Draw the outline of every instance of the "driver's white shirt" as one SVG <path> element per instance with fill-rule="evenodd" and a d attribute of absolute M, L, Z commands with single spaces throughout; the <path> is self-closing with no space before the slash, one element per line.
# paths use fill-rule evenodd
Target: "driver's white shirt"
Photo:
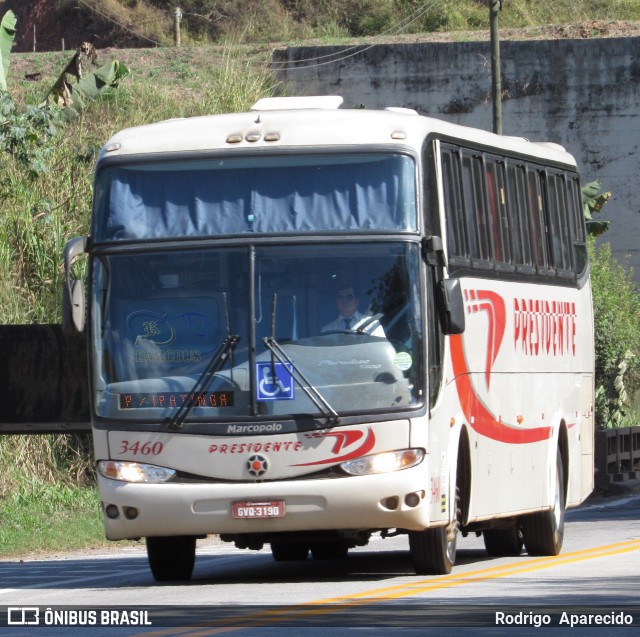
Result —
<path fill-rule="evenodd" d="M 340 315 L 332 322 L 324 326 L 321 331 L 323 332 L 351 330 L 352 331 L 357 331 L 359 327 L 369 321 L 372 317 L 368 315 L 357 312 L 350 317 L 345 317 Z M 376 319 L 367 324 L 362 332 L 378 337 L 385 337 L 384 331 L 380 322 Z M 346 318 L 350 320 L 350 324 L 347 329 L 345 322 Z"/>

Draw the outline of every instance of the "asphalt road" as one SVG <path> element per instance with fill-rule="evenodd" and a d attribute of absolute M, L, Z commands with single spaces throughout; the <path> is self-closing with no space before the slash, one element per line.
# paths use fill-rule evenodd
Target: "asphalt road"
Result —
<path fill-rule="evenodd" d="M 537 635 L 541 629 L 549 635 L 637 635 L 640 627 L 640 494 L 628 492 L 612 498 L 593 501 L 588 505 L 568 512 L 563 551 L 559 557 L 530 557 L 488 558 L 481 538 L 467 537 L 459 541 L 456 567 L 451 575 L 438 577 L 415 576 L 411 568 L 405 537 L 378 540 L 350 552 L 346 560 L 275 563 L 267 547 L 259 552 L 241 551 L 213 540 L 199 544 L 193 580 L 187 584 L 155 584 L 149 571 L 143 546 L 61 555 L 36 560 L 0 561 L 0 634 L 15 637 L 30 635 L 101 635 L 117 637 L 143 634 L 147 637 L 201 637 L 230 632 L 299 637 L 364 633 L 368 635 L 439 635 L 451 633 L 470 635 Z M 40 627 L 24 623 L 37 621 Z"/>

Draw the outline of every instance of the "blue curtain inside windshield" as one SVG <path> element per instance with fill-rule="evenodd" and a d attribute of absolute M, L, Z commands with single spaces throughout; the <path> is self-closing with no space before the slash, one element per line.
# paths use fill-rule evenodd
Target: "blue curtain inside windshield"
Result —
<path fill-rule="evenodd" d="M 186 236 L 213 236 L 247 233 L 290 233 L 324 231 L 414 230 L 416 226 L 415 175 L 413 160 L 407 156 L 367 155 L 344 158 L 338 162 L 333 158 L 288 158 L 285 164 L 281 159 L 278 166 L 272 159 L 248 160 L 189 162 L 104 168 L 99 175 L 96 240 L 149 239 Z"/>

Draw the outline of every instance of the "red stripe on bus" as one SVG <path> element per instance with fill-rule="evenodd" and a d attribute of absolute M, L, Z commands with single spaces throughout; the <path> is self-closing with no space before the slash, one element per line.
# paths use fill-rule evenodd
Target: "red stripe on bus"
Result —
<path fill-rule="evenodd" d="M 306 463 L 291 465 L 297 467 L 320 465 L 342 462 L 366 455 L 370 451 L 374 448 L 376 440 L 373 430 L 369 426 L 368 430 L 367 437 L 361 446 L 354 451 L 339 457 L 334 457 Z"/>
<path fill-rule="evenodd" d="M 462 335 L 453 335 L 450 339 L 451 356 L 455 378 L 455 382 L 462 411 L 472 428 L 482 435 L 496 441 L 514 444 L 524 444 L 542 441 L 550 438 L 552 434 L 552 427 L 538 427 L 531 429 L 521 429 L 514 426 L 499 422 L 496 418 L 483 403 L 476 393 L 471 380 L 471 375 L 468 369 L 464 353 Z"/>

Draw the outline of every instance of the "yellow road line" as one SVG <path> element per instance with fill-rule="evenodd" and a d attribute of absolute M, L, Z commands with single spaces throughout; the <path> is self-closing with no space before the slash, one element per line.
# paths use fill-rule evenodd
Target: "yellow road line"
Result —
<path fill-rule="evenodd" d="M 415 582 L 409 582 L 393 586 L 336 598 L 329 598 L 308 603 L 311 604 L 324 604 L 339 603 L 349 600 L 354 600 L 365 597 L 369 601 L 373 597 L 379 599 L 391 599 L 416 593 L 470 583 L 487 579 L 495 579 L 515 574 L 540 570 L 551 567 L 640 549 L 640 540 L 631 540 L 589 549 L 581 550 L 554 556 L 529 559 L 524 562 L 520 561 L 504 565 L 495 566 L 459 574 L 455 573 L 449 575 L 433 577 Z"/>
<path fill-rule="evenodd" d="M 594 548 L 571 552 L 557 556 L 528 559 L 519 558 L 518 562 L 475 570 L 464 573 L 439 576 L 361 592 L 343 596 L 318 600 L 228 619 L 212 620 L 198 626 L 169 629 L 144 633 L 144 637 L 167 637 L 171 635 L 182 635 L 186 637 L 205 637 L 267 624 L 272 624 L 292 621 L 297 617 L 309 617 L 329 614 L 365 604 L 387 601 L 412 596 L 416 594 L 451 588 L 545 569 L 640 550 L 640 540 L 630 540 Z"/>

